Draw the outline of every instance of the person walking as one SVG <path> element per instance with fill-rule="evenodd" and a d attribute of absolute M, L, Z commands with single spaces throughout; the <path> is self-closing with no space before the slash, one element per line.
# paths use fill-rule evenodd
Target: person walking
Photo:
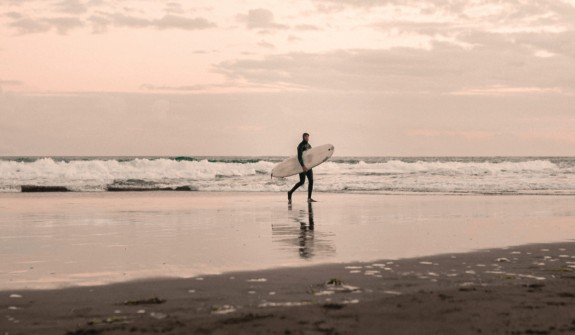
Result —
<path fill-rule="evenodd" d="M 298 183 L 288 192 L 288 203 L 291 204 L 292 199 L 292 195 L 300 186 L 304 185 L 307 176 L 308 182 L 308 196 L 307 200 L 309 203 L 316 202 L 312 197 L 313 187 L 313 173 L 312 169 L 308 169 L 305 165 L 303 159 L 303 154 L 306 150 L 311 149 L 311 145 L 309 143 L 309 134 L 305 132 L 302 136 L 302 142 L 298 145 L 297 150 L 297 157 L 300 164 L 302 166 L 303 172 L 298 175 L 300 179 Z"/>

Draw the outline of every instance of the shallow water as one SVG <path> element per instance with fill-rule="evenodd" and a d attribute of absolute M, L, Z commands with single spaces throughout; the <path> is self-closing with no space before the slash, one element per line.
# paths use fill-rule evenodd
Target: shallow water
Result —
<path fill-rule="evenodd" d="M 308 206 L 303 190 L 294 196 L 294 205 L 289 208 L 282 193 L 129 193 L 0 194 L 0 289 L 27 288 L 48 288 L 75 285 L 99 284 L 151 277 L 183 277 L 232 271 L 329 263 L 401 258 L 543 242 L 567 241 L 575 238 L 575 211 L 572 196 L 427 196 L 340 194 L 316 194 L 320 202 Z"/>

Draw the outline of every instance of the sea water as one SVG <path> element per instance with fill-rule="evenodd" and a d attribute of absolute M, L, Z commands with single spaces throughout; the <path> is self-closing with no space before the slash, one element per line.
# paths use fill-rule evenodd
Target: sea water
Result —
<path fill-rule="evenodd" d="M 470 194 L 508 194 L 575 195 L 575 157 L 333 157 L 329 161 L 313 169 L 315 181 L 314 191 L 325 192 Z M 0 157 L 0 192 L 20 192 L 23 185 L 42 186 L 61 186 L 71 191 L 84 192 L 100 192 L 114 190 L 139 190 L 144 191 L 180 189 L 203 192 L 225 191 L 238 192 L 273 192 L 286 191 L 298 180 L 297 176 L 286 178 L 270 178 L 272 167 L 286 157 Z"/>

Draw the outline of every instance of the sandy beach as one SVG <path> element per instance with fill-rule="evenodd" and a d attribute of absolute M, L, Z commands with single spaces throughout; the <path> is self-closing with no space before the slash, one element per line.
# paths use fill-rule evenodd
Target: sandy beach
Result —
<path fill-rule="evenodd" d="M 572 311 L 575 294 L 572 289 L 575 254 L 572 196 L 450 196 L 339 194 L 318 193 L 319 202 L 308 207 L 302 194 L 296 194 L 290 207 L 280 193 L 185 193 L 132 193 L 0 194 L 1 249 L 0 326 L 1 334 L 113 334 L 136 333 L 195 334 L 275 333 L 280 334 L 442 334 L 446 333 L 547 334 L 574 331 Z"/>
<path fill-rule="evenodd" d="M 392 261 L 369 262 L 233 273 L 184 279 L 140 281 L 103 286 L 31 291 L 12 290 L 0 293 L 1 322 L 3 334 L 117 334 L 140 333 L 189 334 L 383 334 L 545 334 L 568 333 L 575 331 L 573 312 L 575 297 L 573 287 L 575 256 L 575 243 L 546 244 Z"/>

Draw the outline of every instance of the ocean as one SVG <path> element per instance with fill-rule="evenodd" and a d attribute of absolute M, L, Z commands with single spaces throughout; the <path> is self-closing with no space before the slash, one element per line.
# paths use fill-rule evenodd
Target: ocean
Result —
<path fill-rule="evenodd" d="M 204 192 L 274 192 L 287 191 L 297 180 L 297 176 L 282 179 L 269 177 L 273 166 L 287 157 L 0 157 L 0 192 L 21 192 L 24 186 L 55 186 L 74 192 L 136 191 L 178 190 Z M 314 169 L 315 191 L 323 192 L 402 194 L 448 194 L 575 195 L 575 157 L 334 157 L 329 161 Z"/>

